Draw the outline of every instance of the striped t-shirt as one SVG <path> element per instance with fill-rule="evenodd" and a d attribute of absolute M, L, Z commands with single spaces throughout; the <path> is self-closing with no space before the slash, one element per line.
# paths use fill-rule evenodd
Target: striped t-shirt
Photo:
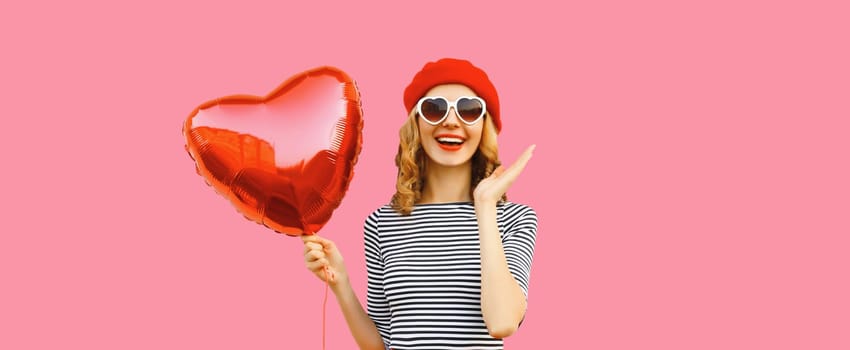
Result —
<path fill-rule="evenodd" d="M 409 216 L 403 216 L 388 205 L 375 210 L 365 221 L 365 250 L 368 279 L 367 296 L 367 312 L 377 327 L 386 345 L 394 350 L 417 349 L 503 349 L 503 341 L 490 336 L 483 320 L 480 302 L 480 245 L 477 221 L 473 204 L 469 202 L 417 204 Z M 529 206 L 505 201 L 497 206 L 497 221 L 509 270 L 527 297 L 529 279 L 537 228 L 537 215 Z"/>

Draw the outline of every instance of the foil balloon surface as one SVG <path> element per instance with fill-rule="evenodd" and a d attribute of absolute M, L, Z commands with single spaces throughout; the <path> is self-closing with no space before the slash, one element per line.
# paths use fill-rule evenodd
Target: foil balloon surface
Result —
<path fill-rule="evenodd" d="M 363 122 L 359 92 L 354 81 L 344 72 L 336 68 L 326 66 L 303 72 L 290 78 L 264 97 L 245 95 L 226 96 L 199 105 L 184 122 L 183 131 L 186 141 L 185 149 L 195 162 L 196 170 L 216 192 L 229 200 L 246 218 L 261 224 L 277 232 L 295 236 L 316 233 L 325 225 L 341 202 L 349 186 L 361 147 Z"/>

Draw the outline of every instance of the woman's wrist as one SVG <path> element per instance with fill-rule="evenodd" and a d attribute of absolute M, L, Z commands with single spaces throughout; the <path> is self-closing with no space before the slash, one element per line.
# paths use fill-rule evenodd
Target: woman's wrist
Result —
<path fill-rule="evenodd" d="M 336 276 L 335 275 L 336 281 L 330 284 L 330 288 L 335 295 L 340 295 L 340 292 L 344 292 L 352 289 L 350 282 L 347 276 L 343 274 L 341 274 Z"/>
<path fill-rule="evenodd" d="M 498 201 L 499 200 L 481 199 L 476 198 L 474 202 L 474 205 L 476 212 L 483 210 L 495 209 L 497 205 Z"/>

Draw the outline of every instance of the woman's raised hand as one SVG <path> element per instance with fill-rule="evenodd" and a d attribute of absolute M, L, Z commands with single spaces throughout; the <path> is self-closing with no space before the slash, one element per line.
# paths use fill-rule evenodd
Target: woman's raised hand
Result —
<path fill-rule="evenodd" d="M 301 237 L 305 247 L 304 251 L 305 263 L 307 268 L 323 281 L 327 281 L 331 287 L 333 287 L 348 279 L 347 273 L 342 256 L 334 242 L 314 234 L 315 235 L 302 235 Z M 327 273 L 324 269 L 327 268 Z"/>
<path fill-rule="evenodd" d="M 531 157 L 536 145 L 532 145 L 527 148 L 513 164 L 506 169 L 501 165 L 489 176 L 479 182 L 473 193 L 476 204 L 481 203 L 497 203 L 507 191 L 508 189 L 524 169 Z"/>

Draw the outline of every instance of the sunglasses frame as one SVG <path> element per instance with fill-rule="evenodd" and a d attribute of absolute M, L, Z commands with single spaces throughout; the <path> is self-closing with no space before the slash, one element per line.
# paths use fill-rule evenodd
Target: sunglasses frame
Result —
<path fill-rule="evenodd" d="M 432 125 L 436 126 L 444 122 L 447 118 L 451 109 L 454 109 L 457 118 L 465 124 L 470 126 L 475 124 L 483 118 L 486 113 L 486 102 L 481 98 L 477 96 L 459 96 L 456 100 L 452 101 L 445 97 L 441 96 L 424 96 L 418 101 L 416 107 L 417 114 L 426 122 Z M 433 122 L 426 118 L 422 112 L 421 107 L 424 101 L 433 99 L 441 99 L 445 101 L 447 105 L 446 113 L 440 119 L 435 122 Z M 471 122 L 468 122 L 463 118 L 460 115 L 457 108 L 457 103 L 463 99 L 475 100 L 481 103 L 482 108 L 482 112 L 476 119 Z"/>

